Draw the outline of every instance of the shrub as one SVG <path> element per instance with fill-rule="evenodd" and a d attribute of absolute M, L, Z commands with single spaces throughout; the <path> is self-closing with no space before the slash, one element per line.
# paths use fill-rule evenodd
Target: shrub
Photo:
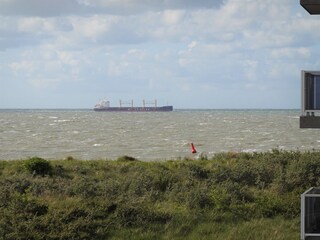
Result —
<path fill-rule="evenodd" d="M 213 202 L 211 197 L 208 192 L 208 189 L 206 188 L 196 188 L 191 191 L 190 192 L 187 196 L 187 204 L 189 208 L 194 209 L 203 209 L 207 207 L 211 207 L 213 206 Z"/>
<path fill-rule="evenodd" d="M 299 188 L 306 189 L 307 189 L 313 186 L 318 186 L 320 183 L 320 168 L 319 155 L 307 153 L 305 153 L 304 156 L 299 159 L 295 161 L 292 161 L 286 170 L 287 170 L 285 174 L 286 182 L 288 186 L 288 190 L 293 191 L 291 190 Z"/>
<path fill-rule="evenodd" d="M 71 161 L 75 160 L 73 156 L 68 156 L 67 155 L 66 160 Z"/>
<path fill-rule="evenodd" d="M 38 157 L 32 157 L 25 161 L 24 165 L 26 169 L 26 170 L 33 174 L 38 175 L 42 175 L 42 176 L 46 175 L 50 175 L 52 170 L 52 167 L 49 161 L 46 160 Z"/>
<path fill-rule="evenodd" d="M 116 160 L 122 162 L 126 162 L 139 161 L 135 158 L 130 156 L 123 155 L 125 156 L 121 156 Z"/>
<path fill-rule="evenodd" d="M 194 164 L 193 165 L 189 165 L 189 169 L 190 171 L 189 173 L 191 177 L 194 177 L 200 179 L 204 179 L 208 178 L 208 171 L 204 169 L 204 168 Z"/>
<path fill-rule="evenodd" d="M 172 216 L 169 214 L 164 212 L 153 210 L 146 206 L 142 204 L 133 203 L 129 203 L 127 204 L 122 205 L 117 209 L 116 214 L 116 215 L 119 221 L 120 221 L 120 225 L 124 227 L 147 227 L 151 225 L 152 224 L 165 224 L 169 221 L 171 220 Z"/>

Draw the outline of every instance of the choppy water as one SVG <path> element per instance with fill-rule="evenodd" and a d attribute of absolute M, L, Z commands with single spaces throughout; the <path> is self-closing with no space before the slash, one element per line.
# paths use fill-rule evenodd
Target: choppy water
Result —
<path fill-rule="evenodd" d="M 217 152 L 228 151 L 267 151 L 273 148 L 278 148 L 288 150 L 320 150 L 320 132 L 316 129 L 299 129 L 299 110 L 293 110 L 180 110 L 164 113 L 124 113 L 96 112 L 89 110 L 0 110 L 0 159 L 23 159 L 33 156 L 37 156 L 49 159 L 59 159 L 71 156 L 80 159 L 115 159 L 120 156 L 125 155 L 133 156 L 142 160 L 161 160 L 192 156 L 189 143 L 193 142 L 199 152 L 205 152 L 209 157 Z"/>

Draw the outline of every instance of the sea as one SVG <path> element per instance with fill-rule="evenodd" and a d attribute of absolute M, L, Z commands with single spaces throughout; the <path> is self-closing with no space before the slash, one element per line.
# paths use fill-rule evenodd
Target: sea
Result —
<path fill-rule="evenodd" d="M 145 161 L 157 161 L 190 158 L 196 158 L 204 154 L 209 158 L 217 153 L 226 152 L 263 152 L 275 149 L 294 151 L 320 151 L 320 129 L 299 129 L 299 122 L 300 111 L 296 109 L 292 110 L 265 110 L 261 109 L 255 110 L 209 110 L 183 109 L 170 112 L 95 112 L 89 109 L 29 110 L 16 110 L 0 110 L 0 160 L 8 160 L 25 159 L 36 156 L 51 160 L 72 157 L 76 159 L 86 160 L 101 159 L 114 160 L 121 156 L 127 155 Z M 196 155 L 191 153 L 191 143 L 193 143 L 197 151 Z"/>

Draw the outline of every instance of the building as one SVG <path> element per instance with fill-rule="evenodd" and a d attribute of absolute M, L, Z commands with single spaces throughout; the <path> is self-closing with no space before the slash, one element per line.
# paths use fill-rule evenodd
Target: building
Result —
<path fill-rule="evenodd" d="M 300 128 L 320 128 L 320 71 L 302 71 L 301 76 L 301 83 L 302 81 L 301 88 L 302 91 L 301 96 L 301 109 L 300 124 Z M 320 14 L 320 0 L 300 0 L 301 6 L 312 15 L 316 14 Z"/>
<path fill-rule="evenodd" d="M 304 69 L 301 73 L 301 109 L 300 124 L 300 128 L 320 128 L 320 71 L 304 71 Z"/>
<path fill-rule="evenodd" d="M 320 189 L 315 187 L 313 187 L 305 191 L 301 196 L 301 222 L 300 220 L 301 228 L 301 235 L 300 239 L 303 240 L 319 240 L 320 238 Z"/>
<path fill-rule="evenodd" d="M 300 3 L 302 7 L 306 9 L 309 13 L 313 15 L 316 14 L 320 14 L 320 0 L 300 0 Z"/>

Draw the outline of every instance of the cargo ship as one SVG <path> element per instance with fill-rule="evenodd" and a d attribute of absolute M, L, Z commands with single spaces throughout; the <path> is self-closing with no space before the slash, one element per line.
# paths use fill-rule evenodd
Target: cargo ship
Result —
<path fill-rule="evenodd" d="M 133 101 L 133 100 L 129 102 L 120 101 L 119 107 L 112 107 L 110 106 L 110 102 L 104 99 L 101 99 L 94 107 L 94 111 L 103 112 L 168 112 L 173 111 L 173 106 L 157 106 L 157 100 L 150 102 L 143 100 L 143 106 L 138 107 L 134 106 Z"/>

